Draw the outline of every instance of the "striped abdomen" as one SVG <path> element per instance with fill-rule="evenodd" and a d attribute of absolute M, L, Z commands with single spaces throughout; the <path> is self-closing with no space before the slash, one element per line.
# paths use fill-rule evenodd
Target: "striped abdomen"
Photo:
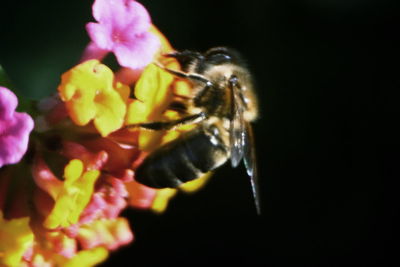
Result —
<path fill-rule="evenodd" d="M 155 188 L 176 187 L 183 183 L 200 177 L 205 173 L 218 167 L 227 161 L 229 155 L 228 149 L 221 139 L 219 131 L 216 127 L 212 126 L 208 128 L 199 127 L 189 132 L 185 133 L 177 139 L 171 142 L 166 144 L 150 154 L 138 168 L 135 174 L 135 179 L 142 184 Z"/>

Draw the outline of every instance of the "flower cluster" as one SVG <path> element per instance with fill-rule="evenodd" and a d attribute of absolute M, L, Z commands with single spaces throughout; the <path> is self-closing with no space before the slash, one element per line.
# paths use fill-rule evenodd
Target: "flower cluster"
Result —
<path fill-rule="evenodd" d="M 42 100 L 37 104 L 33 113 L 35 128 L 31 117 L 24 113 L 16 112 L 17 98 L 9 89 L 0 86 L 0 266 L 93 266 L 105 260 L 110 252 L 131 242 L 134 238 L 128 221 L 120 215 L 122 210 L 128 207 L 152 210 L 156 212 L 164 211 L 170 198 L 177 193 L 175 189 L 153 189 L 135 182 L 134 171 L 148 154 L 164 143 L 178 137 L 187 127 L 171 131 L 150 131 L 139 128 L 125 127 L 133 124 L 178 118 L 179 114 L 167 108 L 176 95 L 188 95 L 190 90 L 189 83 L 178 79 L 151 62 L 157 62 L 169 68 L 178 69 L 179 65 L 175 59 L 163 57 L 164 53 L 174 50 L 166 39 L 151 22 L 149 14 L 141 4 L 133 0 L 96 0 L 93 6 L 93 15 L 97 22 L 87 23 L 87 30 L 91 40 L 84 52 L 81 62 L 63 74 L 55 95 Z M 100 61 L 111 51 L 116 57 L 121 69 L 115 73 Z M 197 189 L 206 181 L 205 177 L 183 185 L 180 189 L 190 192 Z"/>

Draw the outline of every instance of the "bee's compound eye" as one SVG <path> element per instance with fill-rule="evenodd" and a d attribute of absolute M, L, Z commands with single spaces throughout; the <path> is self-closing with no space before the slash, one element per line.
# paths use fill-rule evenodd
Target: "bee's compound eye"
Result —
<path fill-rule="evenodd" d="M 217 53 L 215 54 L 211 54 L 207 56 L 207 61 L 210 63 L 218 65 L 221 64 L 231 62 L 232 60 L 231 56 L 230 56 L 226 54 L 221 53 Z"/>

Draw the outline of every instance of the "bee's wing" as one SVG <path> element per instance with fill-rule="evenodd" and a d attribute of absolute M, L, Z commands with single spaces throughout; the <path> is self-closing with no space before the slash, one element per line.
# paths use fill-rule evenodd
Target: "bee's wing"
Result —
<path fill-rule="evenodd" d="M 251 125 L 249 122 L 246 122 L 245 141 L 244 163 L 246 168 L 247 174 L 249 175 L 251 183 L 253 195 L 257 212 L 259 214 L 261 214 L 260 199 L 259 192 L 258 179 L 258 175 L 256 157 L 254 139 L 254 137 Z"/>
<path fill-rule="evenodd" d="M 243 158 L 247 173 L 249 175 L 254 199 L 257 212 L 259 215 L 261 212 L 258 184 L 258 175 L 257 170 L 255 148 L 253 132 L 250 123 L 244 120 L 244 105 L 242 97 L 239 95 L 239 91 L 232 86 L 231 89 L 231 109 L 230 134 L 231 163 L 231 166 L 236 167 Z"/>
<path fill-rule="evenodd" d="M 232 167 L 237 167 L 244 155 L 246 133 L 244 117 L 243 116 L 244 112 L 240 97 L 237 91 L 232 88 L 231 95 L 232 93 L 231 104 L 231 109 L 232 115 L 230 123 L 230 137 L 231 159 L 231 163 Z"/>

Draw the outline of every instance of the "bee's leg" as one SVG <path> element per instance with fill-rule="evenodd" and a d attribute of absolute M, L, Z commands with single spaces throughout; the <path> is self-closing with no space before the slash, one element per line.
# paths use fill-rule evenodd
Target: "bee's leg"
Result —
<path fill-rule="evenodd" d="M 199 59 L 203 59 L 204 57 L 201 53 L 193 51 L 187 50 L 183 50 L 185 51 L 177 51 L 165 54 L 164 55 L 164 56 L 176 58 L 179 62 L 180 59 Z"/>
<path fill-rule="evenodd" d="M 209 88 L 211 88 L 215 85 L 213 83 L 203 76 L 198 74 L 192 73 L 187 73 L 175 70 L 173 70 L 160 66 L 162 68 L 172 74 L 180 78 L 182 78 L 190 80 L 194 82 L 200 82 L 205 84 L 205 85 L 202 89 L 194 98 L 194 103 L 198 103 L 203 97 L 205 95 Z"/>
<path fill-rule="evenodd" d="M 170 69 L 163 66 L 157 63 L 155 63 L 157 66 L 163 69 L 173 75 L 179 78 L 186 79 L 193 82 L 198 83 L 202 83 L 206 85 L 204 86 L 211 87 L 213 86 L 213 83 L 203 76 L 199 74 L 193 73 L 186 73 L 181 71 L 175 70 Z"/>
<path fill-rule="evenodd" d="M 239 85 L 238 83 L 238 79 L 236 75 L 231 75 L 228 81 L 230 86 L 232 87 L 232 88 L 237 86 Z"/>
<path fill-rule="evenodd" d="M 206 119 L 206 115 L 204 112 L 200 112 L 200 113 L 188 116 L 180 119 L 162 122 L 153 122 L 147 123 L 131 124 L 124 127 L 127 128 L 132 128 L 139 127 L 151 130 L 168 130 L 178 126 L 190 123 L 196 123 Z"/>
<path fill-rule="evenodd" d="M 169 106 L 168 105 L 168 109 L 175 111 L 181 114 L 182 115 L 188 115 L 187 110 L 188 112 L 188 108 L 187 105 L 184 104 L 184 102 L 176 100 L 172 102 L 171 102 Z M 187 101 L 188 100 L 191 98 L 186 98 L 179 96 L 175 96 L 178 97 L 179 97 Z"/>
<path fill-rule="evenodd" d="M 233 75 L 232 74 L 228 81 L 229 83 L 230 88 L 232 91 L 232 93 L 235 88 L 241 88 L 241 86 L 238 80 L 237 76 Z M 247 108 L 247 102 L 242 92 L 237 95 L 239 96 L 241 101 L 243 105 Z M 233 97 L 233 92 L 232 95 Z"/>
<path fill-rule="evenodd" d="M 169 69 L 163 66 L 156 63 L 156 65 L 175 76 L 184 79 L 190 80 L 190 81 L 199 83 L 199 82 L 204 84 L 204 86 L 200 92 L 194 97 L 194 102 L 197 103 L 201 100 L 208 90 L 210 88 L 214 87 L 214 84 L 209 80 L 205 77 L 199 74 L 193 73 L 186 73 L 181 71 Z"/>
<path fill-rule="evenodd" d="M 183 50 L 185 51 L 175 52 L 170 53 L 163 55 L 167 57 L 172 57 L 177 59 L 181 66 L 184 71 L 187 71 L 191 63 L 200 61 L 204 60 L 204 56 L 198 52 L 191 51 L 187 50 Z"/>

